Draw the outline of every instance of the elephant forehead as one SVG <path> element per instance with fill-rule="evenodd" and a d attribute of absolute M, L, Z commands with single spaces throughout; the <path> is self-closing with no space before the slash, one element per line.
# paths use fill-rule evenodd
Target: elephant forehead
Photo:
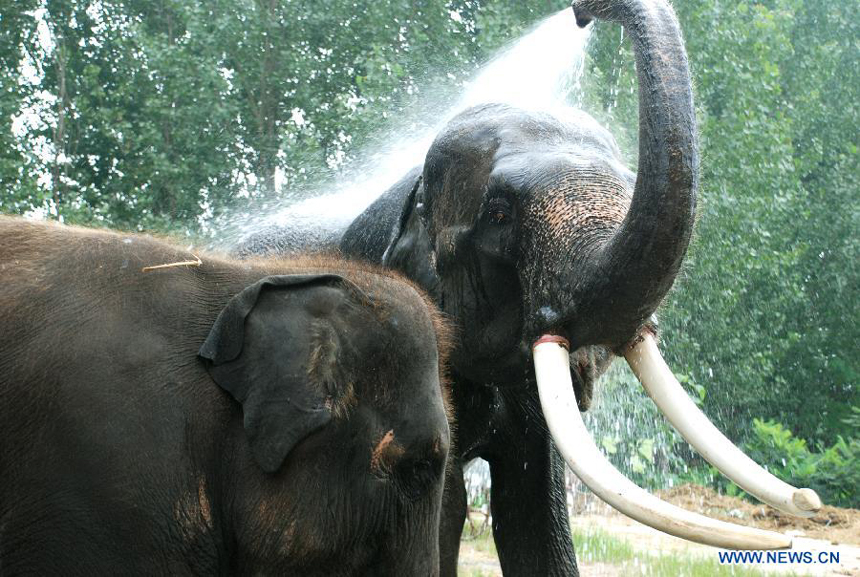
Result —
<path fill-rule="evenodd" d="M 629 207 L 630 197 L 623 182 L 617 178 L 589 168 L 581 168 L 557 176 L 538 192 L 532 195 L 525 207 L 525 219 L 528 229 L 539 239 L 555 242 L 573 240 L 579 231 L 614 230 L 623 220 Z"/>
<path fill-rule="evenodd" d="M 348 331 L 353 336 L 361 362 L 357 368 L 359 377 L 376 382 L 378 387 L 375 393 L 382 395 L 399 393 L 408 388 L 433 389 L 432 393 L 437 396 L 441 395 L 438 378 L 440 369 L 444 365 L 449 347 L 449 328 L 427 296 L 419 292 L 413 285 L 398 278 L 376 277 L 373 283 L 363 287 L 373 302 L 372 321 L 350 326 Z"/>
<path fill-rule="evenodd" d="M 435 363 L 436 359 L 436 348 L 427 344 L 433 342 L 436 330 L 434 324 L 432 304 L 420 296 L 411 285 L 401 284 L 389 288 L 385 297 L 381 299 L 379 312 L 382 323 L 378 335 L 371 335 L 384 350 L 390 352 L 393 345 L 398 349 L 417 349 L 429 354 L 428 358 Z"/>

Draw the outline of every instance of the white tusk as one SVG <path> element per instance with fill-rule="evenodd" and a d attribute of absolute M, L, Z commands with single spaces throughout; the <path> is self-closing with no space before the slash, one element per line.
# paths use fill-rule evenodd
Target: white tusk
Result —
<path fill-rule="evenodd" d="M 539 342 L 533 349 L 536 377 L 543 411 L 554 441 L 567 462 L 580 479 L 600 498 L 622 513 L 642 523 L 669 534 L 703 544 L 732 549 L 776 549 L 791 548 L 792 539 L 784 534 L 726 523 L 684 510 L 659 499 L 637 486 L 618 471 L 601 453 L 587 432 L 579 412 L 570 376 L 568 351 L 556 342 Z"/>
<path fill-rule="evenodd" d="M 626 358 L 633 371 L 660 410 L 685 439 L 710 463 L 745 491 L 764 502 L 793 515 L 810 518 L 822 506 L 817 494 L 809 488 L 798 489 L 778 479 L 748 457 L 718 430 L 687 395 L 661 356 L 653 336 L 646 333 L 640 342 L 628 350 Z"/>

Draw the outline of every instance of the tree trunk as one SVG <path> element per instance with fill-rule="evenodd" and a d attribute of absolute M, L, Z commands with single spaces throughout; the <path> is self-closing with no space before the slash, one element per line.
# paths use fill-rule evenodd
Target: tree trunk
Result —
<path fill-rule="evenodd" d="M 57 76 L 57 123 L 53 131 L 54 157 L 51 170 L 52 182 L 52 197 L 56 212 L 55 218 L 59 221 L 62 219 L 61 210 L 64 199 L 64 193 L 62 179 L 63 172 L 62 163 L 65 157 L 66 147 L 66 112 L 69 105 L 69 100 L 66 81 L 66 62 L 67 56 L 64 36 L 58 30 L 59 26 L 54 26 L 55 46 L 53 62 Z"/>

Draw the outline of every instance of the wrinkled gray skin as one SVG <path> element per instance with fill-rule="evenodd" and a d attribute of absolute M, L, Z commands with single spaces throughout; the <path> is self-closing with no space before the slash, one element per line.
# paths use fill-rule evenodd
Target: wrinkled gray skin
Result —
<path fill-rule="evenodd" d="M 438 527 L 450 434 L 444 404 L 436 337 L 446 334 L 433 311 L 412 286 L 392 275 L 336 259 L 284 259 L 238 262 L 203 253 L 201 266 L 141 271 L 144 267 L 187 260 L 188 252 L 148 237 L 82 229 L 0 216 L 0 553 L 0 575 L 259 575 L 424 577 L 438 574 Z"/>
<path fill-rule="evenodd" d="M 547 431 L 533 379 L 530 346 L 543 333 L 563 334 L 571 343 L 571 375 L 582 410 L 587 408 L 594 380 L 641 330 L 654 330 L 648 321 L 673 283 L 689 243 L 694 219 L 698 163 L 691 85 L 685 51 L 675 15 L 663 0 L 585 0 L 573 3 L 578 23 L 583 26 L 595 17 L 622 23 L 635 49 L 640 95 L 639 163 L 636 175 L 625 169 L 612 136 L 586 117 L 563 119 L 501 105 L 477 106 L 455 117 L 436 138 L 422 166 L 414 168 L 364 212 L 344 234 L 340 247 L 344 254 L 364 258 L 402 272 L 426 289 L 458 327 L 451 363 L 458 439 L 452 454 L 455 474 L 447 482 L 440 536 L 442 575 L 456 576 L 457 551 L 467 508 L 461 466 L 477 456 L 489 461 L 492 479 L 493 531 L 504 575 L 577 575 L 565 503 L 564 466 Z"/>

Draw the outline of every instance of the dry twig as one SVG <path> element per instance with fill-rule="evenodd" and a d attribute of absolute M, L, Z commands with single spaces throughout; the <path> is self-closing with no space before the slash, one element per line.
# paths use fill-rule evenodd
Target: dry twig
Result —
<path fill-rule="evenodd" d="M 202 262 L 200 258 L 192 253 L 191 255 L 197 260 L 191 261 L 183 261 L 153 266 L 149 266 L 142 268 L 142 272 L 149 272 L 154 270 L 184 266 L 194 267 L 198 267 L 202 265 Z"/>

